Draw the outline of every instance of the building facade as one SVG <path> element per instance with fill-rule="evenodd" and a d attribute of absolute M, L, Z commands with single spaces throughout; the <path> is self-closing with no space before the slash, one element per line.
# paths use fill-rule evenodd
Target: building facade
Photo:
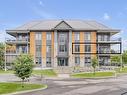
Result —
<path fill-rule="evenodd" d="M 116 54 L 121 54 L 121 40 L 119 39 L 115 40 L 113 39 L 112 41 L 112 37 L 116 34 L 120 32 L 120 30 L 110 28 L 102 24 L 95 21 L 74 20 L 41 20 L 37 21 L 32 21 L 14 29 L 6 30 L 9 35 L 13 36 L 13 39 L 10 39 L 6 40 L 6 44 L 15 48 L 13 50 L 7 49 L 6 50 L 6 62 L 9 67 L 16 57 L 22 53 L 26 54 L 28 53 L 32 55 L 35 63 L 37 67 L 46 67 L 50 68 L 65 67 L 73 67 L 77 66 L 82 67 L 86 67 L 91 66 L 91 59 L 96 56 L 97 56 L 100 65 L 109 65 L 111 61 L 111 55 Z"/>

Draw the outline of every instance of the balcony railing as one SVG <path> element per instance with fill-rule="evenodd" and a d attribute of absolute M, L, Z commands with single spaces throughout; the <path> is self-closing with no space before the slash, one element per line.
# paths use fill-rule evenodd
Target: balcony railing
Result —
<path fill-rule="evenodd" d="M 16 50 L 10 51 L 8 50 L 7 49 L 6 54 L 16 54 L 27 53 L 27 51 L 25 50 L 20 51 Z"/>
<path fill-rule="evenodd" d="M 97 51 L 98 54 L 115 54 L 120 53 L 120 50 L 104 50 L 106 51 L 102 50 Z"/>
<path fill-rule="evenodd" d="M 121 42 L 123 40 L 120 38 L 109 38 L 111 39 L 101 40 L 98 39 L 98 42 Z"/>
<path fill-rule="evenodd" d="M 6 39 L 6 43 L 29 43 L 29 40 L 25 39 L 20 40 L 18 39 Z"/>

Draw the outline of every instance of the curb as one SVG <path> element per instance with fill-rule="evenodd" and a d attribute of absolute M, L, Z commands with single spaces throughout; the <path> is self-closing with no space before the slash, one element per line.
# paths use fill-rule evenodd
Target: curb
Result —
<path fill-rule="evenodd" d="M 47 89 L 48 86 L 46 85 L 42 88 L 36 89 L 23 91 L 14 92 L 14 93 L 2 94 L 0 95 L 11 95 L 22 94 L 32 92 L 42 90 Z"/>

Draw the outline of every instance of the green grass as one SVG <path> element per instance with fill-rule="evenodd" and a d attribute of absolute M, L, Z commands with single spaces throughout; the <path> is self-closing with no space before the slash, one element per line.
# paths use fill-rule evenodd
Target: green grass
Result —
<path fill-rule="evenodd" d="M 122 68 L 120 71 L 120 68 L 117 68 L 115 69 L 116 73 L 127 73 L 127 67 Z"/>
<path fill-rule="evenodd" d="M 48 70 L 33 70 L 33 73 L 31 74 L 40 75 L 42 74 L 42 75 L 50 77 L 58 75 L 51 69 L 46 69 Z M 9 70 L 5 71 L 4 70 L 0 70 L 0 74 L 13 74 L 15 72 L 13 70 Z"/>
<path fill-rule="evenodd" d="M 22 91 L 29 90 L 42 88 L 47 86 L 46 85 L 32 84 L 24 84 L 24 88 L 22 88 L 22 84 L 20 83 L 0 83 L 0 95 L 3 94 L 11 93 L 19 91 Z"/>
<path fill-rule="evenodd" d="M 48 69 L 46 70 L 35 70 L 34 69 L 33 74 L 37 75 L 41 75 L 42 74 L 44 76 L 53 77 L 51 76 L 56 76 L 57 75 L 52 69 Z"/>
<path fill-rule="evenodd" d="M 114 72 L 96 72 L 95 75 L 91 72 L 92 73 L 76 73 L 71 75 L 72 77 L 79 78 L 96 78 L 101 77 L 99 78 L 103 77 L 107 77 L 114 76 Z"/>
<path fill-rule="evenodd" d="M 0 74 L 13 74 L 15 72 L 11 70 L 3 71 L 5 70 L 0 70 Z"/>

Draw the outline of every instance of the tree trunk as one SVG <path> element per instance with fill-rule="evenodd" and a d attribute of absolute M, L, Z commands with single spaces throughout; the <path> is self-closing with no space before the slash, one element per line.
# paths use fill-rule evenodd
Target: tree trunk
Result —
<path fill-rule="evenodd" d="M 22 88 L 24 88 L 24 79 L 22 79 Z"/>

